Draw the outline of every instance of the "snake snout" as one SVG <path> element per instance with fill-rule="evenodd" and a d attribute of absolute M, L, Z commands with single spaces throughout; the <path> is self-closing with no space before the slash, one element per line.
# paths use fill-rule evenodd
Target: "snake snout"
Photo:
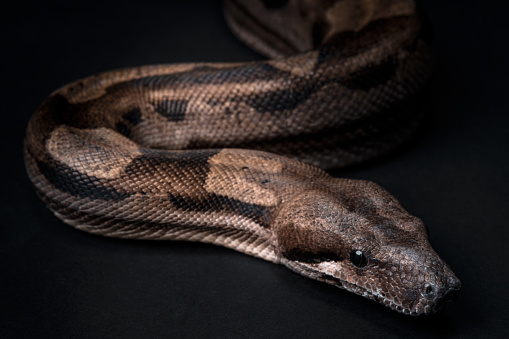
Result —
<path fill-rule="evenodd" d="M 459 289 L 449 289 L 445 294 L 443 298 L 442 299 L 445 303 L 455 301 L 457 298 L 459 294 Z"/>
<path fill-rule="evenodd" d="M 447 303 L 452 302 L 456 300 L 459 294 L 461 287 L 460 280 L 453 276 L 448 279 L 446 284 L 440 287 L 438 287 L 432 284 L 426 283 L 422 288 L 421 294 L 427 299 L 434 302 L 435 306 L 431 308 L 435 311 L 443 308 Z"/>
<path fill-rule="evenodd" d="M 456 300 L 459 294 L 461 287 L 461 283 L 459 279 L 454 276 L 453 276 L 448 279 L 448 283 L 446 287 L 445 286 L 445 291 L 441 299 L 444 303 L 451 302 Z"/>
<path fill-rule="evenodd" d="M 459 294 L 459 288 L 455 289 L 456 288 L 451 288 L 447 290 L 446 290 L 443 295 L 438 301 L 436 305 L 435 310 L 439 310 L 443 308 L 447 304 L 456 300 Z"/>

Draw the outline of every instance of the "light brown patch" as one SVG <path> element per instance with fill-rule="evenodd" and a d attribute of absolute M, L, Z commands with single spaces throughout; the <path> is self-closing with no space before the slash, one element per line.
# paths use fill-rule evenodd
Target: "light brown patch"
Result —
<path fill-rule="evenodd" d="M 231 149 L 226 149 L 214 156 L 209 160 L 210 168 L 205 184 L 205 188 L 208 192 L 229 197 L 246 203 L 255 204 L 268 207 L 277 204 L 276 194 L 269 186 L 265 187 L 262 182 L 273 175 L 282 172 L 282 163 L 274 159 L 269 159 L 257 156 L 257 152 L 242 151 Z"/>
<path fill-rule="evenodd" d="M 289 72 L 293 75 L 303 77 L 312 73 L 315 68 L 317 63 L 317 59 L 319 54 L 317 50 L 306 54 L 291 58 L 270 60 L 268 64 L 281 70 Z"/>
<path fill-rule="evenodd" d="M 87 129 L 78 129 L 63 125 L 58 127 L 52 132 L 51 136 L 46 143 L 46 148 L 53 158 L 81 173 L 99 178 L 110 179 L 118 177 L 125 167 L 130 163 L 132 159 L 141 154 L 136 143 L 107 128 Z"/>

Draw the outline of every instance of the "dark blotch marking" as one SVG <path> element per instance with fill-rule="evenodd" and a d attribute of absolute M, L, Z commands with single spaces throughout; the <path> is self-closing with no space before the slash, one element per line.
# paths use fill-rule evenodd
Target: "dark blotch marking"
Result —
<path fill-rule="evenodd" d="M 142 116 L 140 108 L 134 108 L 123 115 L 123 117 L 126 121 L 130 122 L 134 127 L 142 121 Z"/>
<path fill-rule="evenodd" d="M 204 183 L 209 167 L 209 159 L 220 152 L 220 149 L 200 150 L 192 150 L 181 152 L 169 152 L 165 150 L 147 149 L 140 149 L 142 155 L 132 160 L 130 164 L 125 169 L 126 176 L 135 176 L 139 173 L 152 174 L 162 169 L 165 171 L 174 171 L 167 175 L 175 174 L 182 171 L 192 173 L 194 178 L 201 178 L 202 183 Z"/>
<path fill-rule="evenodd" d="M 425 99 L 426 92 L 421 92 L 417 95 L 411 95 L 401 102 L 388 109 L 363 116 L 339 126 L 331 126 L 320 131 L 300 134 L 296 136 L 281 137 L 263 141 L 240 143 L 235 147 L 242 148 L 263 150 L 299 158 L 305 158 L 319 147 L 323 154 L 342 154 L 338 150 L 357 155 L 351 162 L 342 163 L 341 166 L 356 164 L 360 160 L 372 159 L 373 154 L 383 152 L 399 144 L 410 136 L 419 125 L 423 118 L 426 110 Z"/>
<path fill-rule="evenodd" d="M 261 113 L 265 113 L 266 112 L 272 114 L 286 110 L 292 110 L 308 99 L 310 95 L 320 88 L 324 84 L 318 84 L 306 81 L 294 81 L 295 88 L 285 89 L 272 91 L 257 95 L 252 95 L 246 99 L 246 103 Z"/>
<path fill-rule="evenodd" d="M 397 59 L 390 55 L 389 57 L 377 64 L 375 64 L 370 67 L 365 67 L 358 71 L 350 74 L 343 78 L 338 79 L 337 82 L 351 89 L 367 91 L 379 85 L 385 84 L 394 77 L 398 66 Z M 317 60 L 317 67 L 322 64 L 327 63 L 334 62 L 334 59 L 341 57 L 344 53 L 344 51 L 339 51 L 336 46 L 327 46 L 320 49 Z"/>
<path fill-rule="evenodd" d="M 89 198 L 93 200 L 118 201 L 124 200 L 130 196 L 130 194 L 126 192 L 121 192 L 111 186 L 108 180 L 98 178 L 94 176 L 89 176 L 73 169 L 66 165 L 52 159 L 50 160 L 52 164 L 41 161 L 36 162 L 40 171 L 49 182 L 57 188 L 62 191 L 81 198 Z"/>
<path fill-rule="evenodd" d="M 186 113 L 187 107 L 189 100 L 161 100 L 163 101 L 153 102 L 152 104 L 158 113 L 166 117 L 168 120 L 176 122 L 182 121 L 184 118 Z"/>
<path fill-rule="evenodd" d="M 360 71 L 351 74 L 346 78 L 340 81 L 341 83 L 352 89 L 359 89 L 364 91 L 368 91 L 372 88 L 386 83 L 394 77 L 398 65 L 396 58 L 390 57 L 379 64 L 369 67 L 365 68 Z"/>
<path fill-rule="evenodd" d="M 269 227 L 270 213 L 270 209 L 266 207 L 248 203 L 244 203 L 237 199 L 231 198 L 222 195 L 210 194 L 207 196 L 198 200 L 178 195 L 174 195 L 169 198 L 170 203 L 176 208 L 186 211 L 192 211 L 205 212 L 209 211 L 218 212 L 230 212 L 242 215 L 252 220 L 265 227 Z"/>
<path fill-rule="evenodd" d="M 283 251 L 283 255 L 290 260 L 294 260 L 307 263 L 318 263 L 326 261 L 335 261 L 339 262 L 345 260 L 335 253 L 327 251 L 308 251 L 300 249 L 295 247 L 287 250 Z"/>
<path fill-rule="evenodd" d="M 211 98 L 205 102 L 211 106 L 221 106 L 228 102 L 246 102 L 259 111 L 272 113 L 286 109 L 292 109 L 304 100 L 317 89 L 317 84 L 303 81 L 289 72 L 278 69 L 266 63 L 261 63 L 248 66 L 235 66 L 223 69 L 214 69 L 209 66 L 201 66 L 187 72 L 141 78 L 117 86 L 124 87 L 136 88 L 143 87 L 151 88 L 172 87 L 176 88 L 196 84 L 213 85 L 230 84 L 244 84 L 259 81 L 268 81 L 277 78 L 285 79 L 292 84 L 293 89 L 279 90 L 261 94 L 252 94 L 246 100 L 246 94 L 238 95 L 232 94 L 226 98 Z M 172 121 L 180 121 L 184 118 L 188 104 L 188 100 L 164 100 L 151 102 L 157 112 Z"/>
<path fill-rule="evenodd" d="M 209 66 L 199 66 L 191 70 L 180 73 L 169 74 L 156 76 L 145 77 L 117 85 L 123 87 L 139 88 L 140 86 L 150 88 L 175 87 L 196 84 L 205 84 L 218 85 L 232 83 L 244 84 L 248 82 L 264 80 L 271 80 L 276 77 L 289 76 L 290 72 L 283 71 L 266 63 L 256 63 L 248 67 L 244 66 L 234 66 L 227 68 L 216 69 Z"/>
<path fill-rule="evenodd" d="M 282 111 L 286 109 L 290 110 L 297 106 L 297 102 L 296 98 L 291 89 L 286 89 L 284 90 L 279 90 L 268 92 L 258 95 L 254 95 L 247 98 L 246 103 L 255 109 L 259 112 L 267 112 L 273 114 L 273 113 Z"/>
<path fill-rule="evenodd" d="M 115 126 L 117 131 L 118 132 L 123 135 L 127 137 L 129 137 L 131 133 L 130 129 L 123 123 L 121 122 L 117 122 Z"/>
<path fill-rule="evenodd" d="M 396 239 L 399 235 L 394 233 L 392 230 L 396 229 L 396 226 L 392 220 L 388 218 L 382 216 L 377 212 L 377 208 L 375 203 L 370 199 L 366 197 L 361 199 L 360 197 L 355 198 L 351 198 L 346 195 L 342 194 L 337 194 L 338 198 L 341 200 L 341 204 L 349 211 L 365 218 L 375 227 L 381 230 L 387 238 L 392 239 Z M 397 230 L 399 231 L 399 227 Z"/>
<path fill-rule="evenodd" d="M 251 67 L 239 66 L 234 66 L 230 68 L 222 69 L 205 69 L 206 72 L 202 71 L 199 75 L 193 78 L 193 83 L 206 84 L 244 83 L 251 81 L 268 80 L 274 79 L 274 77 L 283 76 L 290 73 L 281 70 L 266 63 L 259 63 L 249 66 Z"/>
<path fill-rule="evenodd" d="M 407 231 L 398 227 L 397 226 L 394 221 L 389 218 L 380 215 L 377 210 L 376 204 L 371 199 L 366 197 L 361 199 L 360 197 L 353 199 L 343 195 L 339 194 L 338 196 L 341 200 L 341 204 L 351 212 L 366 218 L 372 226 L 383 234 L 388 240 L 397 241 L 400 239 L 412 239 L 412 235 Z"/>
<path fill-rule="evenodd" d="M 143 159 L 143 161 L 162 163 L 162 162 L 170 164 L 177 164 L 184 167 L 189 166 L 207 168 L 207 170 L 209 166 L 208 162 L 211 157 L 221 152 L 221 149 L 190 150 L 181 152 L 169 152 L 165 150 L 149 149 L 141 149 L 142 156 L 134 159 L 133 162 Z"/>

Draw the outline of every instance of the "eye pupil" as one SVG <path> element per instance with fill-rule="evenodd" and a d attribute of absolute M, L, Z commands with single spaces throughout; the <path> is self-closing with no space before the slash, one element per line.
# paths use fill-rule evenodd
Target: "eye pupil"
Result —
<path fill-rule="evenodd" d="M 367 266 L 367 259 L 363 252 L 360 250 L 353 250 L 350 254 L 350 260 L 352 263 L 354 265 L 358 267 L 364 267 L 366 264 Z"/>

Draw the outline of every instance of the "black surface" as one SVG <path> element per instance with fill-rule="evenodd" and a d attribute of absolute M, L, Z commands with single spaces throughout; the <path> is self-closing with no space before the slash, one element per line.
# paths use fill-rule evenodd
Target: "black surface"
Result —
<path fill-rule="evenodd" d="M 26 176 L 22 159 L 22 138 L 30 115 L 50 92 L 65 83 L 100 71 L 143 64 L 195 61 L 233 61 L 259 58 L 235 39 L 225 26 L 218 1 L 181 1 L 131 1 L 120 6 L 108 1 L 69 2 L 65 1 L 34 5 L 18 2 L 10 9 L 3 8 L 1 153 L 0 304 L 0 338 L 82 338 L 253 337 L 456 337 L 507 337 L 509 313 L 508 263 L 509 119 L 508 26 L 505 9 L 496 7 L 497 2 L 427 0 L 424 4 L 434 28 L 437 51 L 437 64 L 429 101 L 431 110 L 424 133 L 409 146 L 385 159 L 363 167 L 343 172 L 344 176 L 368 179 L 378 182 L 399 198 L 409 211 L 425 220 L 430 230 L 432 244 L 462 280 L 463 290 L 458 300 L 436 315 L 417 318 L 401 315 L 366 299 L 295 274 L 285 268 L 229 250 L 209 245 L 177 242 L 149 242 L 117 240 L 90 235 L 66 226 L 52 215 L 37 198 Z"/>

